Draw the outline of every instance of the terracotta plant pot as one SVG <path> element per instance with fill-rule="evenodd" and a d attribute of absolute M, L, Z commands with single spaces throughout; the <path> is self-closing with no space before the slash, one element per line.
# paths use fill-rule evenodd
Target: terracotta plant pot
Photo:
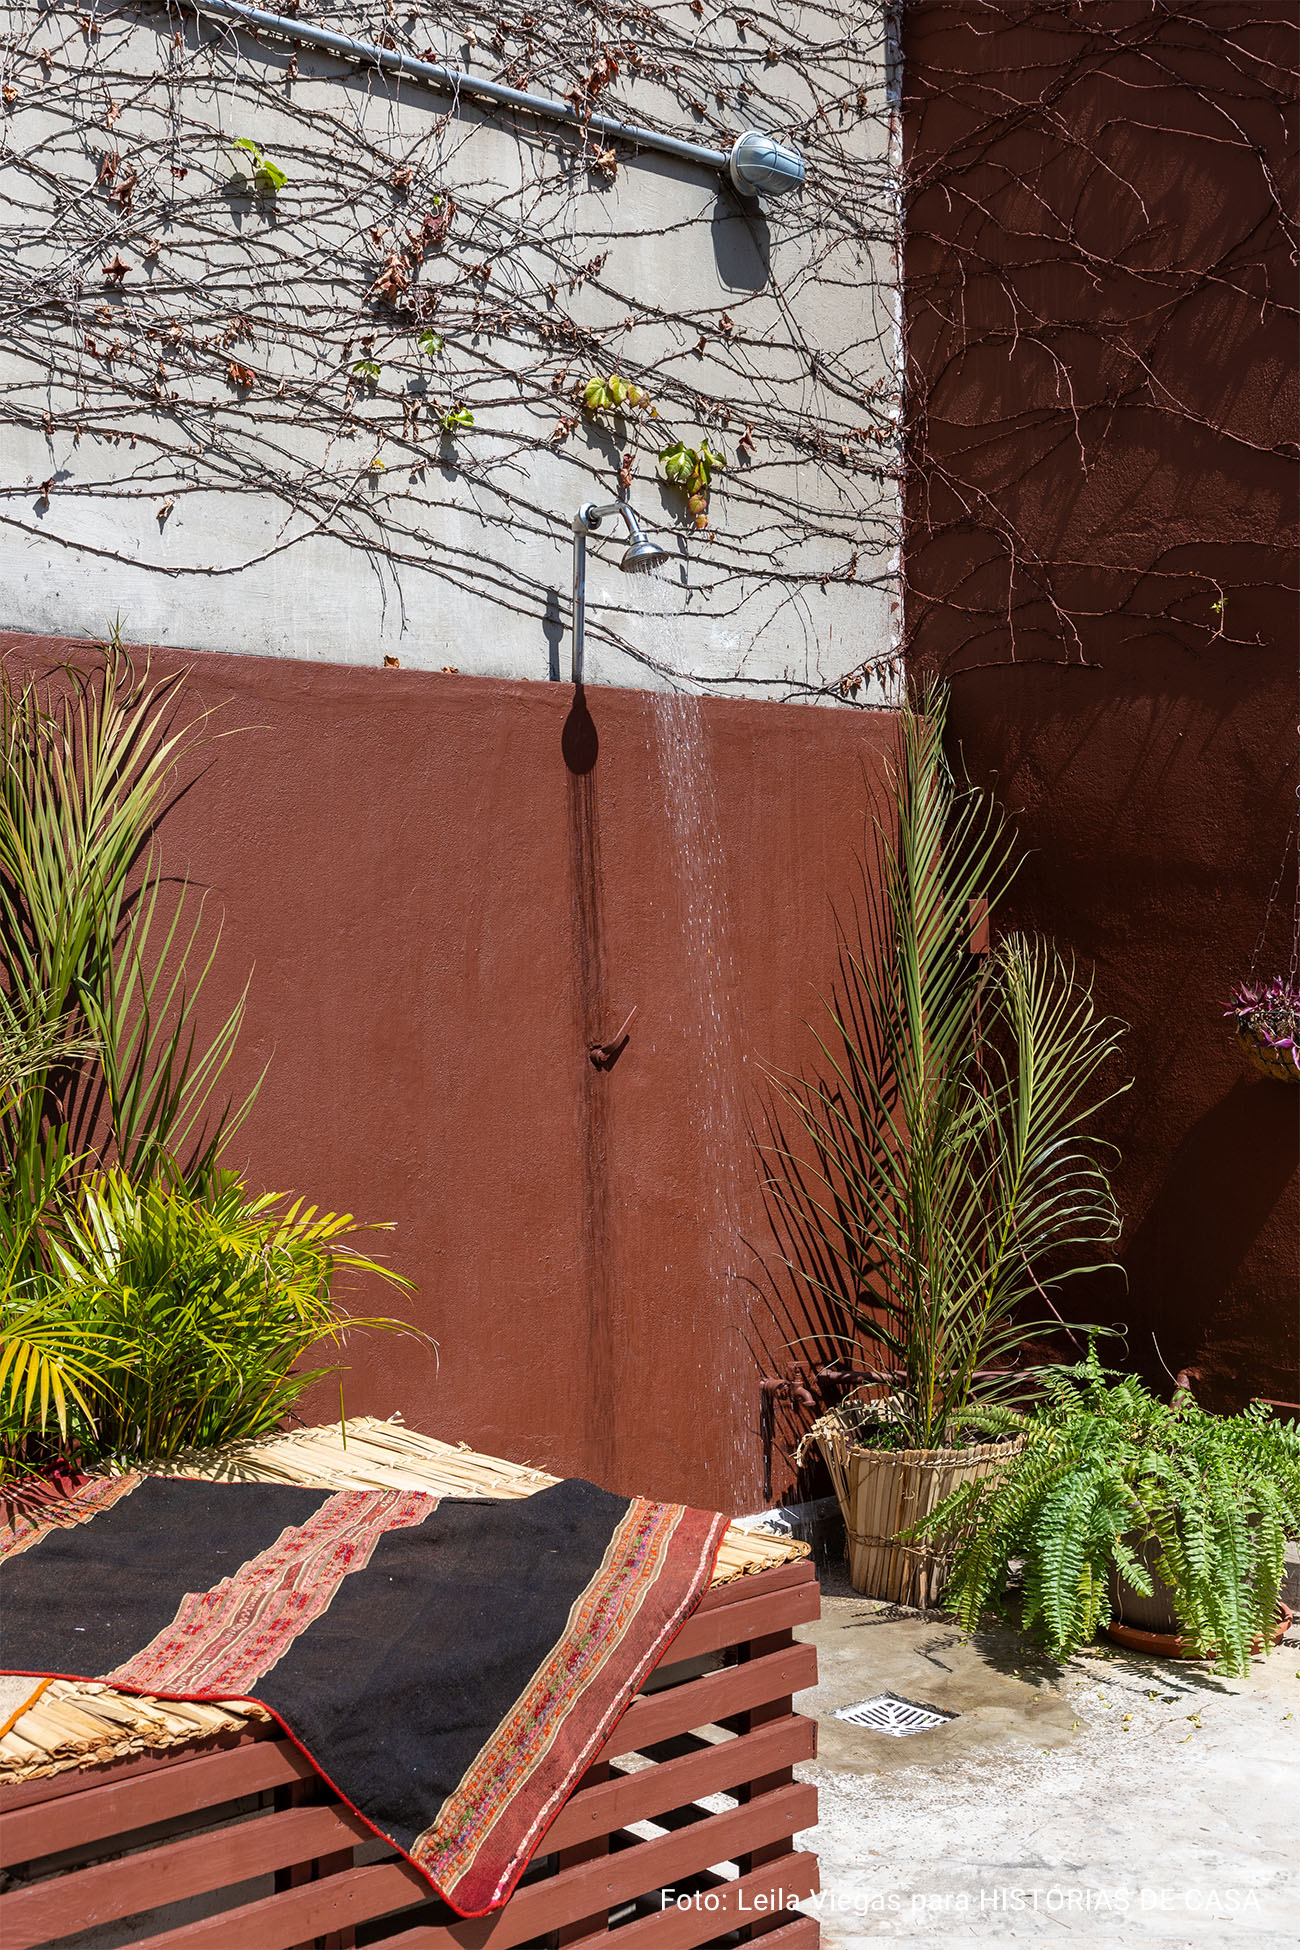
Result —
<path fill-rule="evenodd" d="M 847 1531 L 850 1580 L 855 1592 L 925 1610 L 937 1602 L 946 1584 L 954 1552 L 954 1541 L 899 1543 L 898 1534 L 911 1528 L 965 1482 L 998 1474 L 1022 1446 L 1021 1440 L 986 1443 L 966 1448 L 889 1450 L 866 1446 L 850 1437 L 831 1414 L 815 1425 L 815 1437 L 832 1479 Z"/>
<path fill-rule="evenodd" d="M 1145 1630 L 1120 1622 L 1113 1621 L 1104 1628 L 1107 1637 L 1116 1644 L 1126 1649 L 1159 1656 L 1183 1659 L 1196 1659 L 1210 1656 L 1198 1650 L 1179 1634 Z M 1292 1623 L 1294 1615 L 1291 1608 L 1279 1602 L 1279 1621 L 1271 1635 L 1270 1643 L 1275 1646 L 1280 1642 Z M 1258 1654 L 1265 1649 L 1260 1634 L 1255 1634 L 1250 1651 Z"/>
<path fill-rule="evenodd" d="M 1105 1631 L 1108 1638 L 1127 1649 L 1169 1657 L 1193 1659 L 1207 1657 L 1181 1636 L 1171 1588 L 1154 1571 L 1155 1546 L 1148 1545 L 1137 1553 L 1152 1574 L 1153 1592 L 1150 1598 L 1137 1590 L 1112 1569 L 1108 1588 L 1113 1616 Z M 1292 1611 L 1279 1601 L 1279 1622 L 1270 1642 L 1277 1645 L 1292 1621 Z M 1262 1638 L 1257 1634 L 1250 1649 L 1257 1653 L 1264 1649 Z"/>

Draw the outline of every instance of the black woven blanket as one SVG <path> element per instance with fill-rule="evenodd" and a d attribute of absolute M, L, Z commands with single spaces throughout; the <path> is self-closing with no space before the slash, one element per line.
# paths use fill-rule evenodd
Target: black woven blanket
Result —
<path fill-rule="evenodd" d="M 340 1493 L 256 1483 L 210 1483 L 128 1475 L 89 1481 L 0 1529 L 0 1651 L 5 1672 L 104 1680 L 119 1690 L 180 1699 L 257 1699 L 361 1818 L 395 1845 L 462 1916 L 483 1915 L 506 1900 L 564 1802 L 707 1587 L 726 1519 L 711 1513 L 611 1494 L 575 1478 L 519 1500 L 451 1499 L 400 1491 Z"/>

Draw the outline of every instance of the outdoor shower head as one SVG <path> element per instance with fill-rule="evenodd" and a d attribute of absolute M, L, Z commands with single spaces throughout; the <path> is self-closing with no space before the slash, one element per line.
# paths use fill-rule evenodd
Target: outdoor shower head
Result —
<path fill-rule="evenodd" d="M 622 571 L 632 573 L 645 572 L 668 560 L 667 552 L 646 536 L 629 504 L 625 503 L 619 504 L 629 533 L 629 545 L 621 558 L 620 567 Z"/>
<path fill-rule="evenodd" d="M 618 565 L 625 573 L 643 573 L 668 560 L 668 553 L 648 538 L 627 501 L 622 500 L 605 505 L 585 504 L 578 510 L 573 523 L 574 544 L 572 617 L 572 676 L 575 686 L 581 682 L 582 674 L 585 607 L 586 536 L 595 532 L 606 517 L 617 514 L 622 516 L 628 532 L 628 544 Z"/>
<path fill-rule="evenodd" d="M 600 506 L 589 503 L 580 508 L 574 522 L 575 536 L 582 537 L 597 530 L 605 517 L 616 514 L 621 515 L 627 528 L 629 544 L 620 561 L 620 569 L 629 573 L 645 571 L 668 559 L 667 552 L 648 539 L 627 500 Z"/>

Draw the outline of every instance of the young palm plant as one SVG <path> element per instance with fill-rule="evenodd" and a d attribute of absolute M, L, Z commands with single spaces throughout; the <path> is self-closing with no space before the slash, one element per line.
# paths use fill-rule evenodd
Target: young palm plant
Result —
<path fill-rule="evenodd" d="M 35 1211 L 42 1208 L 47 1190 L 80 1156 L 114 1157 L 135 1175 L 145 1176 L 164 1158 L 177 1159 L 200 1177 L 249 1105 L 208 1116 L 210 1100 L 233 1049 L 244 1009 L 242 997 L 206 1046 L 196 1040 L 196 1009 L 216 948 L 199 953 L 203 903 L 164 879 L 154 834 L 181 765 L 207 736 L 207 713 L 178 729 L 172 724 L 181 674 L 151 682 L 111 643 L 100 668 L 88 673 L 70 669 L 49 686 L 0 680 L 0 916 L 10 1008 L 45 1060 L 28 1066 L 21 1088 L 7 1101 L 0 1130 L 0 1166 L 13 1196 Z"/>
<path fill-rule="evenodd" d="M 848 1440 L 913 1452 L 945 1451 L 962 1441 L 972 1403 L 1012 1399 L 1024 1385 L 1016 1365 L 1024 1348 L 1059 1326 L 1054 1290 L 1097 1263 L 1096 1249 L 1116 1239 L 1120 1225 L 1100 1147 L 1084 1126 L 1114 1091 L 1096 1092 L 1096 1078 L 1117 1050 L 1122 1026 L 1097 1015 L 1090 984 L 1048 943 L 1012 933 L 986 957 L 971 953 L 972 914 L 981 902 L 993 911 L 1017 871 L 1013 836 L 987 794 L 958 786 L 944 755 L 945 693 L 939 688 L 902 717 L 902 754 L 893 782 L 894 830 L 875 827 L 876 873 L 869 882 L 867 925 L 844 951 L 845 995 L 827 1006 L 830 1028 L 816 1035 L 825 1070 L 815 1081 L 774 1080 L 813 1144 L 813 1167 L 784 1152 L 785 1184 L 796 1187 L 806 1251 L 794 1268 L 842 1324 L 857 1373 L 881 1385 L 888 1399 L 882 1408 L 853 1393 L 819 1427 L 828 1461 Z M 872 1547 L 890 1541 L 877 1522 Z"/>

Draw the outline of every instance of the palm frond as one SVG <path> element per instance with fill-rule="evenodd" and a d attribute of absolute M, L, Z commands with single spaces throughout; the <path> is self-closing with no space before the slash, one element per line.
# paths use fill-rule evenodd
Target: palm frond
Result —
<path fill-rule="evenodd" d="M 885 1348 L 904 1370 L 901 1401 L 907 1439 L 920 1447 L 945 1446 L 973 1399 L 1008 1397 L 1016 1385 L 995 1372 L 1060 1321 L 1051 1293 L 1118 1236 L 1118 1216 L 1106 1178 L 1106 1153 L 1084 1127 L 1123 1084 L 1099 1091 L 1093 1082 L 1119 1049 L 1120 1025 L 1098 1015 L 1089 984 L 1050 945 L 1011 935 L 986 962 L 969 953 L 970 910 L 978 899 L 995 908 L 1016 875 L 1018 859 L 1010 830 L 988 795 L 958 785 L 945 758 L 946 696 L 940 688 L 902 716 L 901 761 L 893 780 L 893 829 L 876 826 L 864 951 L 840 956 L 844 994 L 826 1003 L 828 1028 L 814 1031 L 822 1071 L 810 1081 L 772 1073 L 771 1080 L 811 1144 L 811 1163 L 786 1150 L 786 1180 L 798 1184 L 804 1236 L 815 1248 L 796 1269 L 866 1343 Z"/>

